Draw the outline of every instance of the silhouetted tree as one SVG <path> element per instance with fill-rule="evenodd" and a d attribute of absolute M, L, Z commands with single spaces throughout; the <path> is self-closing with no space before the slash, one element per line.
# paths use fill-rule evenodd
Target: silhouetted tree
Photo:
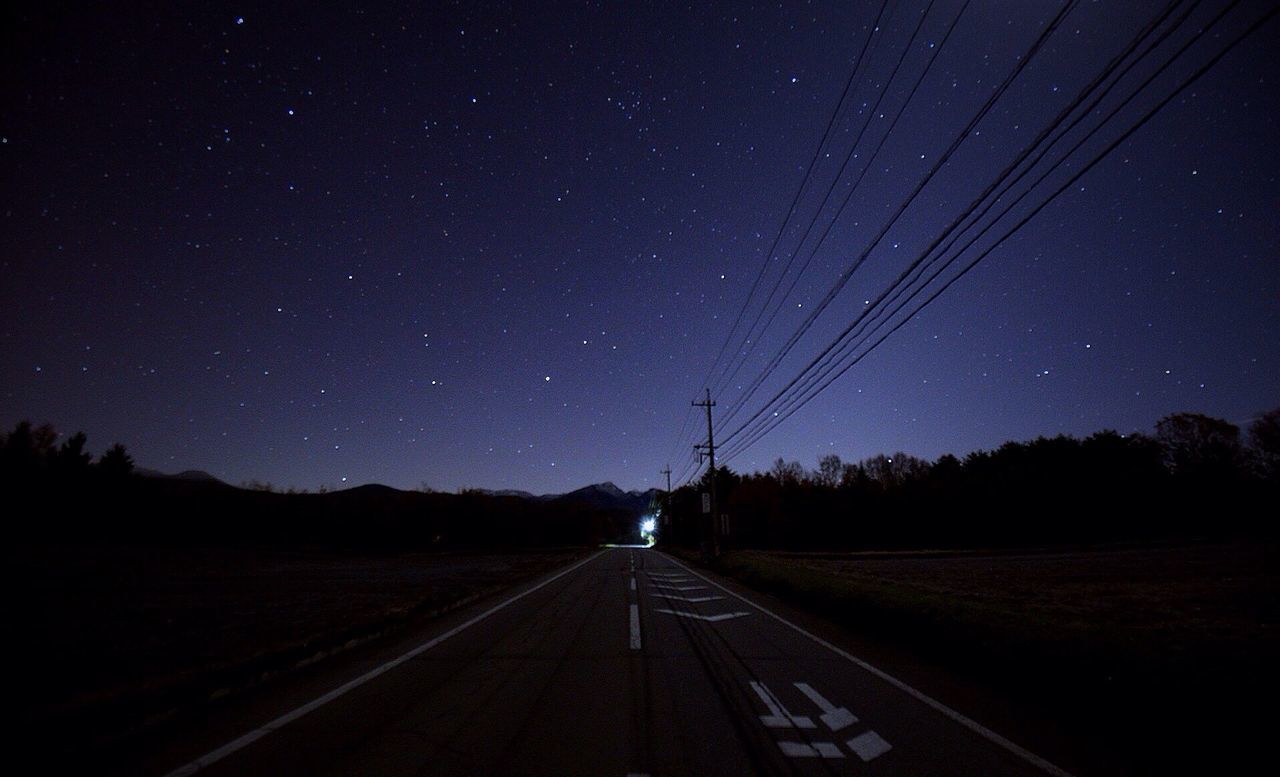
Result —
<path fill-rule="evenodd" d="M 805 472 L 803 466 L 797 461 L 787 462 L 780 456 L 774 463 L 770 473 L 779 484 L 785 486 L 797 486 L 805 480 Z"/>
<path fill-rule="evenodd" d="M 959 460 L 953 454 L 945 454 L 936 461 L 932 466 L 930 470 L 930 476 L 940 481 L 947 482 L 953 481 L 959 477 L 962 471 L 962 466 Z"/>
<path fill-rule="evenodd" d="M 858 463 L 845 463 L 842 467 L 840 478 L 840 485 L 842 489 L 866 488 L 870 483 L 870 479 L 864 467 Z"/>
<path fill-rule="evenodd" d="M 1265 413 L 1253 421 L 1249 428 L 1249 441 L 1259 473 L 1262 477 L 1272 480 L 1280 480 L 1280 407 Z"/>
<path fill-rule="evenodd" d="M 83 432 L 77 432 L 62 443 L 53 455 L 51 461 L 51 471 L 55 478 L 65 481 L 83 480 L 89 471 L 92 458 L 90 454 L 84 450 L 87 438 Z"/>
<path fill-rule="evenodd" d="M 924 475 L 929 469 L 928 463 L 916 457 L 898 451 L 891 456 L 880 454 L 862 461 L 862 465 L 871 480 L 879 484 L 883 489 L 890 490 L 901 486 Z"/>
<path fill-rule="evenodd" d="M 1239 428 L 1226 421 L 1195 413 L 1179 413 L 1164 417 L 1156 424 L 1156 438 L 1163 450 L 1164 460 L 1170 471 L 1179 478 L 1193 480 L 1224 481 L 1239 475 L 1242 456 Z"/>
<path fill-rule="evenodd" d="M 835 488 L 840 484 L 843 467 L 843 463 L 837 454 L 827 454 L 819 458 L 819 465 L 815 479 L 818 484 L 827 488 Z"/>
<path fill-rule="evenodd" d="M 134 463 L 132 459 L 127 453 L 124 445 L 116 443 L 107 450 L 100 458 L 97 465 L 100 473 L 108 480 L 117 481 L 126 479 L 133 473 Z"/>

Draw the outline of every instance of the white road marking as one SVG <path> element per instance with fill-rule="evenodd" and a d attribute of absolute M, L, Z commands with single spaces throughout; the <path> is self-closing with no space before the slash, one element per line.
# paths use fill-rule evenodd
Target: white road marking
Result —
<path fill-rule="evenodd" d="M 689 597 L 683 597 L 670 594 L 661 593 L 653 594 L 668 601 L 675 601 L 691 603 L 699 603 L 716 600 L 723 600 L 725 597 L 715 596 Z"/>
<path fill-rule="evenodd" d="M 703 615 L 690 612 L 656 608 L 654 611 L 684 617 L 703 620 L 711 622 L 716 622 L 750 615 L 750 613 L 744 612 L 737 612 L 712 615 Z"/>
<path fill-rule="evenodd" d="M 854 723 L 858 722 L 858 718 L 847 709 L 843 707 L 837 708 L 808 684 L 798 682 L 793 685 L 822 710 L 821 720 L 833 733 Z"/>
<path fill-rule="evenodd" d="M 307 703 L 168 773 L 165 777 L 185 777 L 213 764 L 249 745 L 272 732 L 281 728 L 443 642 L 519 600 L 560 579 L 600 556 L 606 551 L 601 551 L 561 571 L 553 576 L 434 638 Z"/>
<path fill-rule="evenodd" d="M 630 604 L 630 649 L 637 650 L 641 649 L 641 638 L 639 617 L 637 604 Z"/>
<path fill-rule="evenodd" d="M 667 556 L 674 564 L 749 605 L 760 612 L 819 644 L 901 691 L 907 694 L 976 734 L 1046 772 L 1057 777 L 1073 777 L 1070 773 L 1007 739 L 909 685 L 848 652 L 800 627 L 724 586 L 694 571 L 679 561 Z"/>
<path fill-rule="evenodd" d="M 697 590 L 705 590 L 706 586 L 680 586 L 666 585 L 658 583 L 651 583 L 652 587 L 660 589 L 683 592 Z"/>
<path fill-rule="evenodd" d="M 864 762 L 869 761 L 891 750 L 891 745 L 874 731 L 869 731 L 847 741 L 846 745 L 860 757 Z"/>
<path fill-rule="evenodd" d="M 784 741 L 777 744 L 785 755 L 795 758 L 805 758 L 820 757 L 828 759 L 844 759 L 844 755 L 834 743 L 826 742 L 815 742 L 811 744 Z"/>
<path fill-rule="evenodd" d="M 636 580 L 633 576 L 630 580 L 630 591 L 637 591 L 637 585 Z"/>
<path fill-rule="evenodd" d="M 813 748 L 807 744 L 796 742 L 790 742 L 785 741 L 777 743 L 784 754 L 790 757 L 819 757 L 819 753 Z"/>
<path fill-rule="evenodd" d="M 797 716 L 791 714 L 763 683 L 751 681 L 750 686 L 760 698 L 769 711 L 769 715 L 759 715 L 761 723 L 767 727 L 774 728 L 788 728 L 813 729 L 817 727 L 808 716 Z"/>

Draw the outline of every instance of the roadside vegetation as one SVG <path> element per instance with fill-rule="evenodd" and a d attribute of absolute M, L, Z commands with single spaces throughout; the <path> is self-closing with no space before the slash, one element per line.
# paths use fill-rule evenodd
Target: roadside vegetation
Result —
<path fill-rule="evenodd" d="M 1152 435 L 1102 431 L 1083 439 L 1066 436 L 1005 443 L 997 448 L 927 461 L 902 452 L 846 463 L 833 453 L 820 458 L 816 469 L 778 459 L 769 471 L 741 475 L 720 467 L 715 474 L 721 511 L 729 517 L 731 546 L 793 550 L 961 548 L 1184 538 L 1276 537 L 1277 523 L 1272 506 L 1280 492 L 1280 408 L 1261 415 L 1251 423 L 1247 435 L 1226 421 L 1192 413 L 1173 414 L 1159 421 Z M 698 547 L 706 533 L 700 494 L 709 490 L 711 473 L 705 473 L 701 480 L 674 491 L 670 524 L 662 539 L 671 544 Z"/>

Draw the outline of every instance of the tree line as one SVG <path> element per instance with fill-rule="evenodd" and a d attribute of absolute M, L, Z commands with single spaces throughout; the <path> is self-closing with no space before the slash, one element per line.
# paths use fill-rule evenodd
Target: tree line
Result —
<path fill-rule="evenodd" d="M 589 544 L 624 540 L 634 533 L 634 516 L 625 511 L 566 501 L 546 502 L 471 490 L 458 493 L 403 491 L 382 486 L 365 486 L 338 491 L 277 492 L 265 484 L 251 483 L 242 489 L 214 480 L 195 480 L 138 476 L 124 445 L 114 444 L 96 459 L 86 450 L 87 437 L 82 431 L 62 439 L 53 427 L 24 421 L 0 436 L 0 484 L 9 504 L 32 509 L 10 509 L 3 524 L 10 542 L 195 544 L 214 545 L 322 546 L 337 549 L 397 550 L 509 546 L 526 548 Z"/>
<path fill-rule="evenodd" d="M 949 453 L 932 462 L 902 452 L 845 463 L 837 454 L 821 455 L 814 470 L 779 458 L 768 471 L 742 475 L 720 467 L 715 474 L 721 512 L 729 516 L 730 545 L 790 549 L 933 547 L 1042 543 L 1081 543 L 1126 540 L 1274 534 L 1274 522 L 1267 507 L 1280 495 L 1280 412 L 1277 408 L 1253 420 L 1245 434 L 1237 425 L 1201 414 L 1179 412 L 1159 420 L 1152 434 L 1120 434 L 1108 429 L 1081 439 L 1063 435 L 1006 443 L 993 450 L 979 450 L 960 458 Z M 710 472 L 698 481 L 674 492 L 667 541 L 697 546 L 706 537 L 710 520 L 702 514 L 701 493 L 710 489 Z"/>
<path fill-rule="evenodd" d="M 49 424 L 35 426 L 29 421 L 21 421 L 8 433 L 0 433 L 0 481 L 8 488 L 30 488 L 53 484 L 60 486 L 87 483 L 119 483 L 127 480 L 134 470 L 134 462 L 122 444 L 114 444 L 95 460 L 86 449 L 87 437 L 82 431 L 65 438 L 59 445 L 57 431 Z"/>

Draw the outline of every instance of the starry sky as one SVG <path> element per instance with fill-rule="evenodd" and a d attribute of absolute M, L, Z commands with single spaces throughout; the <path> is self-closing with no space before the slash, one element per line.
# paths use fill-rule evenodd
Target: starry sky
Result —
<path fill-rule="evenodd" d="M 854 0 L 847 2 L 696 3 L 40 4 L 3 12 L 0 160 L 0 425 L 27 419 L 87 433 L 94 452 L 123 441 L 141 467 L 308 488 L 378 482 L 402 488 L 513 488 L 556 493 L 601 480 L 641 489 L 693 474 L 692 445 L 705 435 L 705 416 L 690 404 L 710 386 L 728 467 L 763 470 L 778 456 L 812 465 L 826 452 L 851 460 L 901 450 L 929 459 L 1042 435 L 1148 430 L 1168 412 L 1198 411 L 1242 424 L 1280 403 L 1280 89 L 1276 89 L 1280 18 L 1266 22 L 1050 202 L 1047 195 L 1276 5 L 1266 1 L 1079 3 L 1039 0 Z M 1154 19 L 1166 36 L 1046 159 L 1046 166 L 1096 123 L 1096 134 L 960 259 L 959 268 L 1041 200 L 1048 203 L 928 306 L 899 314 L 904 324 L 778 426 L 745 449 L 735 430 L 791 380 L 870 304 Z M 860 256 L 857 269 L 781 360 L 771 360 Z M 1024 66 L 970 132 L 964 129 L 1020 62 Z M 1134 100 L 1103 121 L 1129 90 Z"/>

